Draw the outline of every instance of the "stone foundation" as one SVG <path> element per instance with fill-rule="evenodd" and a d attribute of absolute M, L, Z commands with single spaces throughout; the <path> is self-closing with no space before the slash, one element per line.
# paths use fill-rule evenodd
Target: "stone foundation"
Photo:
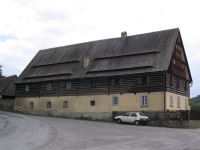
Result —
<path fill-rule="evenodd" d="M 14 99 L 0 99 L 0 109 L 14 110 L 14 107 L 15 103 Z"/>

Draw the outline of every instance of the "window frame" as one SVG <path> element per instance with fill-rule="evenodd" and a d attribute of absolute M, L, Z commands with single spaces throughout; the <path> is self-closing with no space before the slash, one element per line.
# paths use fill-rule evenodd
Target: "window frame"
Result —
<path fill-rule="evenodd" d="M 170 94 L 170 107 L 174 107 L 174 105 L 173 94 Z"/>
<path fill-rule="evenodd" d="M 52 108 L 51 101 L 48 101 L 47 104 L 47 108 Z"/>
<path fill-rule="evenodd" d="M 26 85 L 25 90 L 27 92 L 31 91 L 30 90 L 30 86 L 28 85 Z"/>
<path fill-rule="evenodd" d="M 29 107 L 30 109 L 34 109 L 34 102 L 30 102 Z"/>
<path fill-rule="evenodd" d="M 188 99 L 189 98 L 185 97 L 185 109 L 188 109 L 189 105 L 188 103 Z"/>
<path fill-rule="evenodd" d="M 71 89 L 72 88 L 71 84 L 73 84 L 71 82 L 67 82 L 67 89 Z"/>
<path fill-rule="evenodd" d="M 47 86 L 47 90 L 50 91 L 52 90 L 52 86 L 51 83 L 48 83 Z"/>
<path fill-rule="evenodd" d="M 63 101 L 63 108 L 68 108 L 68 101 Z"/>
<path fill-rule="evenodd" d="M 140 98 L 140 107 L 148 107 L 149 105 L 148 95 L 141 95 Z"/>
<path fill-rule="evenodd" d="M 181 108 L 181 99 L 179 95 L 177 95 L 177 107 L 180 108 Z"/>
<path fill-rule="evenodd" d="M 91 100 L 90 102 L 90 106 L 95 106 L 96 104 L 95 100 Z"/>
<path fill-rule="evenodd" d="M 112 106 L 118 106 L 119 105 L 119 101 L 118 96 L 113 96 L 112 99 Z"/>

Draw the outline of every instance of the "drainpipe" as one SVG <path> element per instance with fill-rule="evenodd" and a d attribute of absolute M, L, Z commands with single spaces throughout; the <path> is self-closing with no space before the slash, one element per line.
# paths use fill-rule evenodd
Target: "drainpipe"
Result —
<path fill-rule="evenodd" d="M 166 71 L 164 71 L 164 120 L 166 117 Z"/>

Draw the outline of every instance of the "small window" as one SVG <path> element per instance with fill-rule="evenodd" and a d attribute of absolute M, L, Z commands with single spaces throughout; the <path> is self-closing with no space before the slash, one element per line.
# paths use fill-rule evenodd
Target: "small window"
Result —
<path fill-rule="evenodd" d="M 51 83 L 47 84 L 47 90 L 51 90 L 51 84 L 49 84 Z"/>
<path fill-rule="evenodd" d="M 112 79 L 112 86 L 115 86 L 115 79 Z"/>
<path fill-rule="evenodd" d="M 173 107 L 173 94 L 170 94 L 170 107 Z"/>
<path fill-rule="evenodd" d="M 187 91 L 188 87 L 187 85 L 187 81 L 185 81 L 184 84 L 185 91 Z"/>
<path fill-rule="evenodd" d="M 28 92 L 30 90 L 29 85 L 26 85 L 26 92 Z"/>
<path fill-rule="evenodd" d="M 95 101 L 90 101 L 90 106 L 95 106 Z"/>
<path fill-rule="evenodd" d="M 117 96 L 113 96 L 112 101 L 112 105 L 114 106 L 118 106 L 118 97 Z"/>
<path fill-rule="evenodd" d="M 96 84 L 94 80 L 92 81 L 91 82 L 91 88 L 95 88 L 96 86 Z"/>
<path fill-rule="evenodd" d="M 47 108 L 51 108 L 51 102 L 47 102 Z"/>
<path fill-rule="evenodd" d="M 123 84 L 123 80 L 121 79 L 119 79 L 119 85 L 122 85 Z"/>
<path fill-rule="evenodd" d="M 30 109 L 34 109 L 34 103 L 32 102 L 30 102 Z"/>
<path fill-rule="evenodd" d="M 71 89 L 71 82 L 67 82 L 67 89 Z"/>
<path fill-rule="evenodd" d="M 146 76 L 142 76 L 142 78 L 141 76 L 139 80 L 141 80 L 139 82 L 143 84 L 148 83 L 150 83 L 150 77 Z"/>
<path fill-rule="evenodd" d="M 188 109 L 188 98 L 185 98 L 185 109 Z"/>
<path fill-rule="evenodd" d="M 141 106 L 148 106 L 148 97 L 146 95 L 142 95 L 144 96 L 141 96 L 140 105 Z"/>
<path fill-rule="evenodd" d="M 181 107 L 180 102 L 180 96 L 177 96 L 177 103 L 178 101 L 177 107 L 180 108 Z"/>
<path fill-rule="evenodd" d="M 63 103 L 63 108 L 68 108 L 68 103 L 69 102 L 65 101 Z"/>

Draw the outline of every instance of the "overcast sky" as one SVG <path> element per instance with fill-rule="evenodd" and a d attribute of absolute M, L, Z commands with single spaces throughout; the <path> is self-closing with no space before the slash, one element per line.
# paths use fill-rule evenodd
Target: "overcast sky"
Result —
<path fill-rule="evenodd" d="M 122 31 L 127 31 L 128 35 L 132 35 L 149 32 L 174 28 L 179 28 L 180 30 L 194 83 L 191 89 L 191 97 L 197 96 L 199 94 L 200 84 L 200 58 L 200 27 L 199 14 L 200 16 L 199 0 L 118 0 L 0 0 L 0 63 L 2 66 L 4 76 L 9 76 L 14 74 L 19 75 L 32 59 L 39 50 L 54 47 L 102 39 L 119 37 Z"/>

